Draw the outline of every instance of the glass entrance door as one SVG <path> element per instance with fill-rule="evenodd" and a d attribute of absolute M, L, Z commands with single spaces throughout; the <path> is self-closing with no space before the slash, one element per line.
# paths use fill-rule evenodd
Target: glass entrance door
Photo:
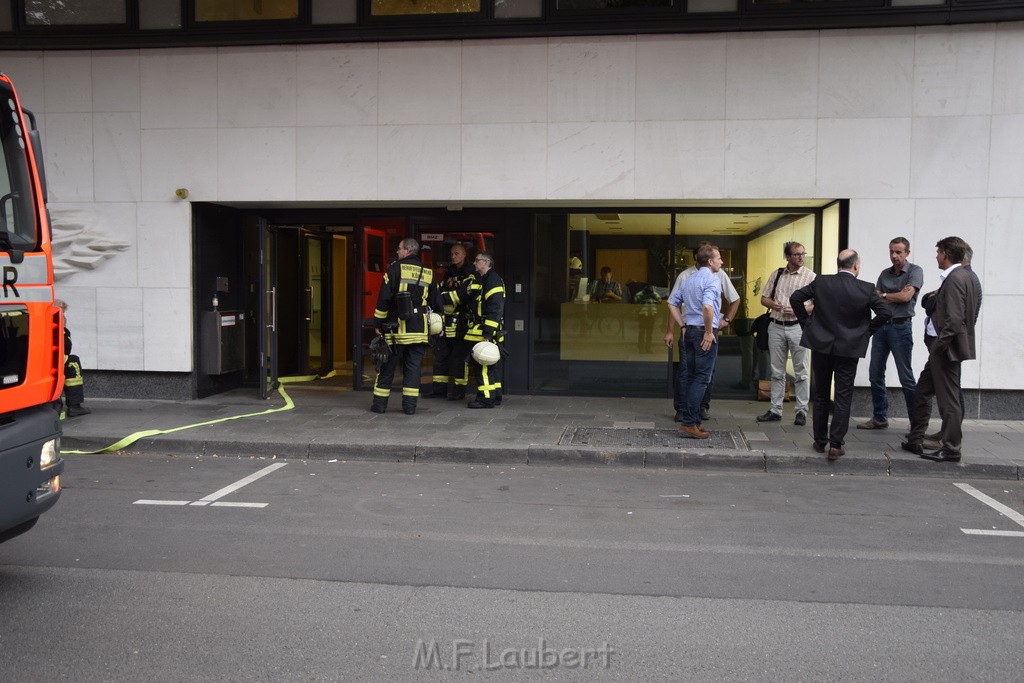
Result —
<path fill-rule="evenodd" d="M 325 375 L 333 368 L 330 299 L 330 235 L 322 235 L 303 230 L 302 235 L 303 308 L 301 321 L 302 333 L 304 340 L 304 372 L 310 374 Z"/>

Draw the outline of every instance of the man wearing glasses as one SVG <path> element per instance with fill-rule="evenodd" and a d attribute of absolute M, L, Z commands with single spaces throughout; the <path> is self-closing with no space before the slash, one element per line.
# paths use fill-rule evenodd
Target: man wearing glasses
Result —
<path fill-rule="evenodd" d="M 815 278 L 815 273 L 803 266 L 807 249 L 796 241 L 785 243 L 783 249 L 787 263 L 786 267 L 775 272 L 762 291 L 771 292 L 771 298 L 762 295 L 761 304 L 770 309 L 771 323 L 769 327 L 769 350 L 772 388 L 770 409 L 756 418 L 758 422 L 772 422 L 781 420 L 785 395 L 787 374 L 787 359 L 791 354 L 795 381 L 796 402 L 794 425 L 805 426 L 810 394 L 808 359 L 809 351 L 800 345 L 802 330 L 790 304 L 790 298 L 794 292 L 810 284 Z M 809 315 L 813 310 L 813 301 L 805 306 Z"/>

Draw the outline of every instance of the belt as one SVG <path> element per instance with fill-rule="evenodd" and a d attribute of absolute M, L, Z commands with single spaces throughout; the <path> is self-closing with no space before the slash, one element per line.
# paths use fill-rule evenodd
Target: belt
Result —
<path fill-rule="evenodd" d="M 698 326 L 688 325 L 687 324 L 686 329 L 693 329 L 702 331 L 706 331 L 706 330 L 705 326 Z M 712 328 L 712 331 L 718 331 L 718 328 Z"/>
<path fill-rule="evenodd" d="M 901 324 L 912 320 L 912 317 L 908 316 L 909 317 L 904 317 L 892 318 L 890 321 L 891 324 Z"/>
<path fill-rule="evenodd" d="M 798 320 L 790 321 L 782 321 L 771 319 L 771 322 L 778 325 L 787 326 L 791 326 L 796 325 L 800 322 Z"/>

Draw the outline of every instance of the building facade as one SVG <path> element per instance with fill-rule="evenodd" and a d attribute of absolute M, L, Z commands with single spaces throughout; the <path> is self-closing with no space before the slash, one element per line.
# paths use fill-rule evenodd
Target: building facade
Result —
<path fill-rule="evenodd" d="M 862 255 L 862 277 L 873 281 L 888 264 L 887 244 L 898 235 L 911 240 L 911 261 L 925 268 L 925 291 L 939 286 L 934 243 L 954 233 L 971 243 L 985 296 L 978 327 L 979 358 L 962 366 L 970 417 L 1014 416 L 1024 383 L 1021 327 L 1012 312 L 1024 303 L 1024 285 L 1015 275 L 1024 244 L 1024 21 L 956 25 L 704 33 L 647 33 L 308 44 L 8 50 L 0 52 L 0 64 L 40 122 L 59 263 L 58 294 L 70 303 L 68 319 L 94 395 L 189 398 L 248 384 L 267 391 L 275 375 L 339 373 L 352 389 L 369 386 L 367 302 L 398 238 L 416 235 L 439 268 L 453 240 L 495 251 L 509 296 L 506 324 L 511 355 L 505 385 L 513 392 L 668 395 L 663 311 L 655 311 L 654 352 L 636 338 L 645 322 L 638 303 L 618 308 L 587 303 L 587 287 L 608 264 L 630 298 L 643 284 L 663 293 L 699 238 L 722 244 L 731 256 L 730 272 L 744 301 L 740 320 L 757 317 L 760 287 L 783 261 L 780 244 L 793 238 L 805 243 L 818 272 L 834 272 L 837 250 L 849 245 Z M 723 394 L 745 397 L 757 365 L 742 323 L 723 347 L 728 369 L 715 379 Z M 860 401 L 869 401 L 866 360 L 859 369 Z M 922 342 L 914 350 L 915 371 L 923 367 L 927 353 Z M 915 340 L 923 336 L 922 316 L 916 317 Z"/>

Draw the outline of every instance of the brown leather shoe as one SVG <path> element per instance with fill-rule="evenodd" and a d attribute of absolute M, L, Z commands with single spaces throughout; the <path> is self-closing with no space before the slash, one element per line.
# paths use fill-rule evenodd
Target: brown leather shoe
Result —
<path fill-rule="evenodd" d="M 682 436 L 689 438 L 700 439 L 709 439 L 711 435 L 709 432 L 705 431 L 698 425 L 680 425 L 680 431 L 682 432 Z"/>
<path fill-rule="evenodd" d="M 907 441 L 903 441 L 901 444 L 901 449 L 903 450 L 920 456 L 923 455 L 924 451 L 922 444 Z"/>
<path fill-rule="evenodd" d="M 937 451 L 942 449 L 944 445 L 941 439 L 937 438 L 931 438 L 927 436 L 922 440 L 922 448 L 926 451 Z"/>
<path fill-rule="evenodd" d="M 886 421 L 877 421 L 872 418 L 864 422 L 857 425 L 857 429 L 874 430 L 887 429 L 890 424 Z"/>
<path fill-rule="evenodd" d="M 827 457 L 828 460 L 833 461 L 845 454 L 845 448 L 841 447 L 830 447 Z"/>

